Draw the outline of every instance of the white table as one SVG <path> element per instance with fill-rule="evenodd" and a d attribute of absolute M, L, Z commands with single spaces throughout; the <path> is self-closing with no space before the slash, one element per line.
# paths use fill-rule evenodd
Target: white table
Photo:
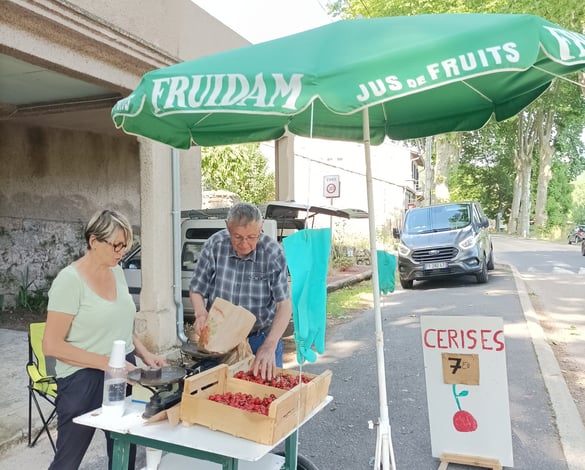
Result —
<path fill-rule="evenodd" d="M 319 406 L 286 436 L 273 445 L 262 444 L 197 425 L 184 426 L 180 424 L 174 427 L 167 421 L 149 424 L 142 417 L 145 404 L 128 401 L 124 415 L 120 418 L 110 418 L 102 415 L 101 408 L 74 418 L 74 422 L 99 429 L 110 431 L 114 442 L 113 470 L 127 470 L 130 445 L 135 444 L 209 462 L 214 462 L 221 467 L 211 466 L 202 468 L 220 468 L 224 470 L 274 470 L 279 462 L 282 466 L 282 458 L 269 453 L 273 448 L 285 441 L 284 469 L 296 470 L 297 452 L 297 430 L 333 400 L 329 395 Z M 244 463 L 239 467 L 239 461 Z"/>

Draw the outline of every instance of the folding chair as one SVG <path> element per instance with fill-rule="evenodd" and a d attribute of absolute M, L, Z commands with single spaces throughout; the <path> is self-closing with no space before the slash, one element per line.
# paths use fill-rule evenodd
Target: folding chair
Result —
<path fill-rule="evenodd" d="M 28 345 L 29 343 L 29 357 L 27 365 L 27 372 L 29 376 L 28 439 L 28 446 L 33 448 L 43 431 L 45 431 L 55 452 L 56 448 L 50 432 L 49 426 L 56 416 L 56 411 L 55 402 L 57 395 L 57 385 L 54 377 L 55 367 L 55 358 L 45 358 L 42 349 L 42 344 L 45 327 L 45 322 L 39 322 L 29 324 Z M 43 426 L 32 440 L 32 405 L 33 399 Z M 51 405 L 50 412 L 46 411 L 44 414 L 37 397 L 41 397 Z M 47 418 L 45 418 L 45 413 L 49 413 Z"/>

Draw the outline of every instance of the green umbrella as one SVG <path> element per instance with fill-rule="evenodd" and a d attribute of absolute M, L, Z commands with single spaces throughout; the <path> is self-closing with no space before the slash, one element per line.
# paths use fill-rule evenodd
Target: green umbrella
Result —
<path fill-rule="evenodd" d="M 380 144 L 386 135 L 397 140 L 480 128 L 494 114 L 498 121 L 513 116 L 545 91 L 553 78 L 581 69 L 585 63 L 585 36 L 567 30 L 536 16 L 522 15 L 455 14 L 346 20 L 283 38 L 182 63 L 147 73 L 135 91 L 115 106 L 112 113 L 116 126 L 131 134 L 139 134 L 184 150 L 193 145 L 207 146 L 278 139 L 288 130 L 293 134 L 341 140 L 364 141 L 361 110 L 369 108 L 370 139 L 373 144 Z"/>
<path fill-rule="evenodd" d="M 585 67 L 585 36 L 531 15 L 454 14 L 346 20 L 283 38 L 194 60 L 147 73 L 135 91 L 117 103 L 111 112 L 116 126 L 128 133 L 143 136 L 184 150 L 194 145 L 211 146 L 279 139 L 287 132 L 301 136 L 364 142 L 371 253 L 376 253 L 374 210 L 369 145 L 381 143 L 386 136 L 398 140 L 480 128 L 492 117 L 503 120 L 515 115 L 544 92 L 555 77 L 562 77 Z M 376 469 L 395 468 L 388 417 L 377 257 L 371 256 L 380 408 L 375 465 Z"/>

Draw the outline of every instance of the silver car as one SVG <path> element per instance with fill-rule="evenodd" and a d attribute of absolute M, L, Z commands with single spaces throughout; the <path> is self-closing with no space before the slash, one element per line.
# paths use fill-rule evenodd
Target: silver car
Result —
<path fill-rule="evenodd" d="M 458 202 L 411 209 L 406 214 L 398 247 L 398 267 L 401 286 L 406 289 L 413 288 L 413 280 L 423 280 L 447 276 L 474 275 L 478 283 L 488 282 L 488 270 L 494 269 L 494 254 L 489 229 L 489 222 L 478 202 Z"/>
<path fill-rule="evenodd" d="M 578 225 L 569 233 L 568 238 L 568 244 L 578 244 L 585 240 L 585 225 Z"/>

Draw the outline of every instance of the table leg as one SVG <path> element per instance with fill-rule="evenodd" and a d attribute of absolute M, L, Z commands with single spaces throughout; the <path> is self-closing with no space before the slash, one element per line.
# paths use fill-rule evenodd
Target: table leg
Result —
<path fill-rule="evenodd" d="M 130 441 L 126 434 L 122 434 L 111 432 L 111 436 L 114 441 L 113 449 L 112 470 L 128 470 L 130 447 Z"/>
<path fill-rule="evenodd" d="M 228 459 L 230 460 L 224 462 L 222 466 L 224 468 L 221 470 L 238 470 L 238 460 L 236 459 Z"/>
<path fill-rule="evenodd" d="M 194 457 L 218 463 L 222 466 L 222 470 L 238 470 L 239 466 L 238 459 L 204 452 L 193 449 L 187 449 L 153 440 L 141 438 L 127 434 L 123 434 L 111 432 L 111 436 L 114 441 L 113 452 L 112 470 L 125 470 L 128 468 L 130 447 L 130 443 L 154 448 L 191 457 Z M 295 446 L 295 463 L 296 461 L 296 444 Z"/>
<path fill-rule="evenodd" d="M 286 438 L 284 447 L 285 449 L 285 470 L 297 470 L 297 462 L 298 440 L 298 435 L 296 430 L 287 438 Z"/>

